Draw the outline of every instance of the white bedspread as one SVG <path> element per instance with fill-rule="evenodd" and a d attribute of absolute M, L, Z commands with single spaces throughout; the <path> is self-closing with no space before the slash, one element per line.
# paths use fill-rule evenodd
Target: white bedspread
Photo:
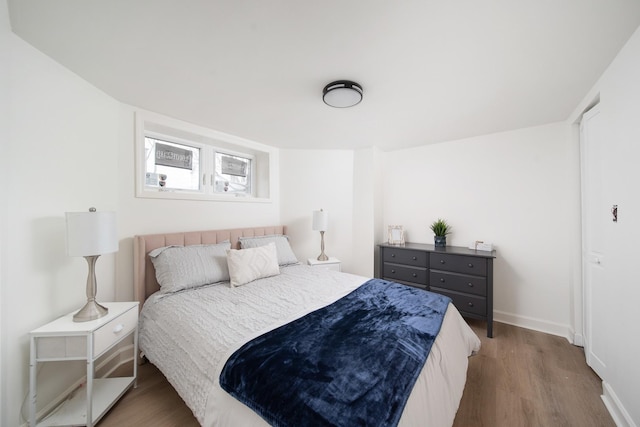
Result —
<path fill-rule="evenodd" d="M 265 421 L 248 408 L 222 390 L 218 383 L 219 375 L 226 360 L 236 349 L 252 338 L 339 299 L 365 282 L 368 278 L 302 265 L 282 267 L 280 275 L 256 281 L 238 288 L 230 288 L 228 284 L 217 284 L 171 294 L 154 294 L 145 302 L 140 319 L 139 344 L 146 357 L 162 371 L 203 426 L 266 426 Z M 466 381 L 467 357 L 479 349 L 480 341 L 450 304 L 440 333 L 434 344 L 424 369 L 410 397 L 400 422 L 402 426 L 451 426 Z"/>

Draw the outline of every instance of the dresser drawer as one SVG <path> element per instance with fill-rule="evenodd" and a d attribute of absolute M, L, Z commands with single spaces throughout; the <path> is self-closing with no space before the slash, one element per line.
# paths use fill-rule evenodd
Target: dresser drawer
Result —
<path fill-rule="evenodd" d="M 137 308 L 129 310 L 105 324 L 94 332 L 93 337 L 94 357 L 97 357 L 101 354 L 122 337 L 134 330 L 138 321 L 138 312 Z"/>
<path fill-rule="evenodd" d="M 428 267 L 428 253 L 423 251 L 399 248 L 391 248 L 385 247 L 383 251 L 383 261 L 385 262 L 401 264 L 419 267 Z"/>
<path fill-rule="evenodd" d="M 404 281 L 426 286 L 428 283 L 428 277 L 426 268 L 411 267 L 385 263 L 383 267 L 383 278 L 394 281 Z"/>
<path fill-rule="evenodd" d="M 430 253 L 430 266 L 432 270 L 440 270 L 456 272 L 481 276 L 486 276 L 487 272 L 486 259 L 479 257 L 463 256 L 440 253 Z"/>
<path fill-rule="evenodd" d="M 450 292 L 444 289 L 435 287 L 431 287 L 431 291 L 450 297 L 458 310 L 462 313 L 468 313 L 483 316 L 487 316 L 486 302 L 486 298 L 467 294 L 463 294 L 455 292 Z"/>
<path fill-rule="evenodd" d="M 487 278 L 456 273 L 431 270 L 429 282 L 430 286 L 465 293 L 473 294 L 481 296 L 487 296 L 487 284 L 486 279 Z"/>

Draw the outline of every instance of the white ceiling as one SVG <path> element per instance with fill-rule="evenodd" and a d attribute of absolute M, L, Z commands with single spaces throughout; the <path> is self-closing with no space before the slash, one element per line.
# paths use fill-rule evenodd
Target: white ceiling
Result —
<path fill-rule="evenodd" d="M 567 119 L 640 23 L 640 0 L 395 0 L 222 0 L 9 0 L 11 23 L 15 33 L 103 91 L 124 103 L 274 146 L 286 148 L 357 148 L 373 146 L 388 150 L 544 124 Z M 334 109 L 322 103 L 321 94 L 325 84 L 338 79 L 351 79 L 363 85 L 364 101 L 351 109 Z"/>

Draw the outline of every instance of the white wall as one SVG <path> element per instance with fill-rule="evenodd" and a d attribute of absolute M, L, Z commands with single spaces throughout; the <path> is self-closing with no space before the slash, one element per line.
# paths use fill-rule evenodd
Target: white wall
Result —
<path fill-rule="evenodd" d="M 7 324 L 4 320 L 3 301 L 5 300 L 4 289 L 7 282 L 5 265 L 7 257 L 7 224 L 6 219 L 7 203 L 6 186 L 0 187 L 0 424 L 4 424 L 3 414 L 7 413 L 7 402 L 5 398 L 9 390 L 6 379 L 5 352 L 9 349 L 4 338 L 6 335 L 5 328 Z M 9 108 L 9 54 L 10 38 L 8 12 L 5 0 L 0 0 L 0 147 L 3 152 L 7 149 L 9 134 L 8 124 Z M 8 156 L 0 156 L 0 171 L 7 171 Z"/>
<path fill-rule="evenodd" d="M 309 258 L 316 258 L 320 252 L 320 234 L 312 230 L 312 211 L 322 208 L 328 212 L 330 220 L 329 229 L 325 234 L 325 251 L 328 256 L 336 257 L 342 261 L 342 271 L 369 277 L 374 277 L 375 246 L 381 239 L 380 233 L 382 217 L 382 188 L 380 184 L 382 179 L 382 154 L 377 148 L 369 148 L 354 151 L 348 150 L 281 150 L 281 217 L 284 224 L 288 225 L 293 249 L 300 261 L 305 262 Z"/>
<path fill-rule="evenodd" d="M 320 233 L 312 230 L 312 211 L 323 208 L 329 215 L 329 229 L 325 234 L 325 253 L 329 256 L 341 259 L 343 271 L 351 272 L 355 269 L 352 251 L 353 227 L 353 190 L 354 152 L 349 150 L 280 150 L 281 219 L 288 227 L 293 250 L 300 261 L 305 263 L 308 258 L 316 258 L 320 253 Z"/>
<path fill-rule="evenodd" d="M 607 377 L 602 379 L 606 382 L 607 400 L 616 409 L 615 413 L 619 418 L 619 425 L 640 426 L 640 400 L 638 396 L 640 381 L 640 364 L 637 359 L 640 349 L 637 327 L 638 303 L 640 299 L 640 288 L 637 277 L 637 243 L 640 239 L 640 199 L 638 189 L 640 181 L 640 169 L 638 165 L 640 157 L 640 64 L 640 30 L 637 30 L 603 75 L 598 83 L 581 104 L 574 115 L 579 116 L 586 105 L 599 94 L 602 120 L 602 132 L 608 148 L 603 164 L 604 176 L 602 184 L 604 197 L 608 204 L 602 208 L 608 210 L 611 204 L 618 204 L 618 222 L 609 226 L 605 239 L 606 256 L 605 283 L 611 295 L 606 327 L 609 334 L 604 338 L 608 344 Z"/>
<path fill-rule="evenodd" d="M 81 306 L 86 299 L 85 290 L 87 267 L 85 259 L 66 257 L 64 235 L 64 211 L 83 211 L 94 205 L 99 210 L 117 209 L 117 191 L 118 153 L 117 149 L 118 103 L 13 35 L 3 20 L 1 31 L 9 41 L 3 52 L 9 59 L 9 136 L 3 147 L 3 155 L 7 160 L 3 168 L 4 191 L 7 202 L 3 246 L 10 249 L 2 254 L 2 340 L 3 346 L 2 369 L 2 426 L 16 426 L 21 423 L 20 409 L 27 392 L 29 349 L 28 332 L 44 323 Z M 110 301 L 114 296 L 114 256 L 102 256 L 98 263 L 98 298 Z M 48 373 L 45 368 L 40 374 L 40 379 L 46 379 Z M 43 388 L 41 397 L 46 398 L 47 394 Z M 4 1 L 0 8 L 7 9 Z"/>
<path fill-rule="evenodd" d="M 467 246 L 476 240 L 490 241 L 496 246 L 497 256 L 494 265 L 494 297 L 495 319 L 570 337 L 571 326 L 570 309 L 570 291 L 573 278 L 571 250 L 576 248 L 576 237 L 571 225 L 579 220 L 579 210 L 575 200 L 580 191 L 576 181 L 568 176 L 579 176 L 578 164 L 570 157 L 574 151 L 570 125 L 560 123 L 386 153 L 384 171 L 384 226 L 395 224 L 404 226 L 407 241 L 433 244 L 433 236 L 428 226 L 438 218 L 444 218 L 453 226 L 453 233 L 447 237 L 447 245 Z"/>
<path fill-rule="evenodd" d="M 383 199 L 382 186 L 383 174 L 382 165 L 383 153 L 376 148 L 359 149 L 354 152 L 354 173 L 353 216 L 352 220 L 353 226 L 353 268 L 351 272 L 368 277 L 376 276 L 378 250 L 377 245 L 383 241 L 382 230 L 382 213 Z"/>

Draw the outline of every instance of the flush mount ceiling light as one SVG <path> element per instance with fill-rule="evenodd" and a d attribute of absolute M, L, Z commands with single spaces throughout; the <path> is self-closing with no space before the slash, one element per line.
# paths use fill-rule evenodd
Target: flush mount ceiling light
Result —
<path fill-rule="evenodd" d="M 344 108 L 354 106 L 361 102 L 363 97 L 363 90 L 361 86 L 353 81 L 344 80 L 340 80 L 327 84 L 323 90 L 323 100 L 327 105 L 338 108 Z"/>

